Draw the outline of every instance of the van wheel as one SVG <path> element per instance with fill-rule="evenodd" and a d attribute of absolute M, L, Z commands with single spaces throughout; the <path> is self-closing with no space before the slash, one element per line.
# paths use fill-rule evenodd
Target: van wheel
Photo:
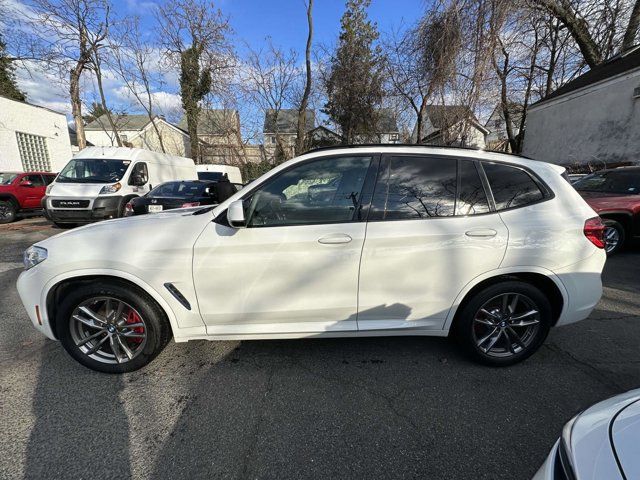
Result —
<path fill-rule="evenodd" d="M 85 284 L 73 289 L 64 299 L 58 310 L 56 318 L 56 328 L 58 337 L 64 347 L 71 356 L 84 366 L 97 371 L 107 373 L 123 373 L 138 370 L 153 360 L 162 350 L 171 339 L 171 330 L 165 314 L 155 301 L 142 291 L 117 282 L 103 281 L 98 280 L 89 284 Z"/>
<path fill-rule="evenodd" d="M 605 252 L 610 256 L 620 251 L 624 245 L 625 239 L 625 231 L 623 226 L 618 221 L 605 219 L 603 222 L 605 225 L 604 235 L 605 239 Z"/>
<path fill-rule="evenodd" d="M 16 218 L 17 209 L 13 201 L 9 200 L 0 200 L 0 224 L 4 224 L 13 222 Z"/>
<path fill-rule="evenodd" d="M 515 364 L 527 358 L 537 351 L 544 341 L 549 331 L 552 320 L 552 311 L 551 306 L 545 295 L 537 288 L 527 283 L 519 281 L 505 281 L 488 287 L 477 293 L 461 310 L 454 325 L 455 333 L 465 349 L 474 360 L 493 366 L 506 366 Z"/>

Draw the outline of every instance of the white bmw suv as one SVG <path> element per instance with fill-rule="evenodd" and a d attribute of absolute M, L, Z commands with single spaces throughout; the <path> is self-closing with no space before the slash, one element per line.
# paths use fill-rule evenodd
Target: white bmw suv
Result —
<path fill-rule="evenodd" d="M 325 149 L 311 152 L 278 166 L 216 207 L 186 209 L 102 222 L 69 231 L 35 244 L 25 252 L 25 269 L 18 281 L 19 294 L 35 327 L 49 338 L 59 340 L 70 355 L 87 367 L 104 372 L 132 372 L 150 362 L 169 341 L 245 339 L 405 335 L 445 336 L 454 333 L 472 358 L 493 366 L 509 365 L 525 359 L 541 346 L 550 328 L 586 319 L 601 297 L 601 273 L 605 260 L 602 222 L 565 179 L 561 167 L 515 156 L 461 149 L 392 145 Z"/>

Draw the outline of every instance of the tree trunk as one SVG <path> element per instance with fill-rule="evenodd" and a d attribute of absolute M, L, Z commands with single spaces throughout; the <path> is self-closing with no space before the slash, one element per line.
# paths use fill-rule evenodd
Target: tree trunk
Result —
<path fill-rule="evenodd" d="M 119 147 L 122 147 L 123 145 L 122 141 L 117 131 L 117 128 L 113 120 L 111 112 L 107 107 L 107 105 L 102 82 L 102 75 L 101 71 L 100 62 L 97 56 L 97 52 L 95 52 L 94 64 L 97 83 L 102 106 L 107 116 L 108 121 L 112 131 L 115 136 L 116 142 Z"/>
<path fill-rule="evenodd" d="M 82 114 L 82 108 L 80 94 L 80 78 L 83 68 L 83 64 L 79 63 L 70 71 L 70 96 L 72 109 L 72 113 L 74 120 L 79 150 L 86 148 L 86 139 Z"/>
<path fill-rule="evenodd" d="M 312 79 L 311 70 L 311 51 L 313 32 L 313 20 L 312 16 L 313 0 L 309 0 L 307 11 L 308 29 L 308 36 L 306 46 L 305 59 L 306 57 L 306 82 L 302 100 L 299 109 L 298 114 L 297 135 L 295 153 L 298 155 L 302 154 L 305 148 L 305 138 L 307 130 L 306 121 L 306 113 L 309 95 L 310 95 Z"/>
<path fill-rule="evenodd" d="M 420 106 L 417 116 L 416 125 L 416 144 L 421 144 L 424 136 L 423 134 L 424 122 L 424 118 L 426 111 L 427 103 L 428 99 L 425 95 L 422 100 Z"/>
<path fill-rule="evenodd" d="M 632 11 L 627 28 L 625 32 L 622 47 L 623 52 L 634 46 L 636 37 L 640 23 L 640 0 L 636 0 L 635 4 Z"/>
<path fill-rule="evenodd" d="M 191 157 L 197 165 L 201 163 L 200 150 L 198 135 L 197 117 L 199 112 L 197 107 L 195 108 L 191 107 L 186 110 L 188 130 L 191 146 Z"/>
<path fill-rule="evenodd" d="M 581 52 L 586 63 L 587 63 L 591 69 L 602 62 L 602 54 L 598 46 L 589 32 L 588 25 L 584 20 L 579 18 L 564 1 L 559 2 L 556 0 L 533 0 L 533 2 L 544 9 L 563 23 L 577 44 Z"/>

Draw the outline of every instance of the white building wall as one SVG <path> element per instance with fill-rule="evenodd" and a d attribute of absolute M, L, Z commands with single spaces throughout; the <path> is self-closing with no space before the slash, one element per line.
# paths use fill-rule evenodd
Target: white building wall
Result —
<path fill-rule="evenodd" d="M 523 153 L 532 158 L 558 164 L 589 163 L 601 168 L 607 163 L 626 161 L 640 162 L 640 98 L 633 98 L 634 89 L 640 86 L 640 69 L 637 70 L 532 107 L 528 111 Z"/>
<path fill-rule="evenodd" d="M 24 133 L 44 137 L 51 165 L 51 171 L 59 172 L 71 158 L 72 154 L 66 117 L 62 114 L 47 109 L 0 97 L 0 170 L 11 171 L 24 171 L 18 147 L 16 132 Z"/>

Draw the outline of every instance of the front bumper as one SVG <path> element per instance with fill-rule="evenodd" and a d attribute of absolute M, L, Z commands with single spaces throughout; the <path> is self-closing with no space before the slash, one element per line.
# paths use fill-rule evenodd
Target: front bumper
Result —
<path fill-rule="evenodd" d="M 57 223 L 89 223 L 101 220 L 119 217 L 121 213 L 123 198 L 122 196 L 109 196 L 105 197 L 99 197 L 91 200 L 88 208 L 80 208 L 76 209 L 68 208 L 56 208 L 51 205 L 54 198 L 48 197 L 43 197 L 42 204 L 45 212 L 45 216 L 50 220 Z"/>
<path fill-rule="evenodd" d="M 558 456 L 558 452 L 560 440 L 558 440 L 553 447 L 547 458 L 543 464 L 534 476 L 532 480 L 552 480 L 556 479 L 556 464 Z"/>
<path fill-rule="evenodd" d="M 39 266 L 37 266 L 21 273 L 17 281 L 17 289 L 21 300 L 34 327 L 43 334 L 53 340 L 57 339 L 52 329 L 48 318 L 46 304 L 46 298 L 43 298 L 43 288 L 48 277 Z"/>

